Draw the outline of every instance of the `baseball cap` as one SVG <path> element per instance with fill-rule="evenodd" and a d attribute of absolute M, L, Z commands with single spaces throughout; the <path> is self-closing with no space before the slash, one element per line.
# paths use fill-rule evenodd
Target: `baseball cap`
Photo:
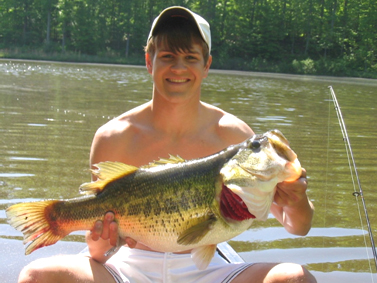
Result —
<path fill-rule="evenodd" d="M 181 16 L 193 19 L 196 24 L 201 35 L 206 44 L 207 44 L 210 52 L 211 48 L 211 40 L 210 27 L 208 22 L 204 18 L 197 14 L 184 7 L 178 6 L 174 6 L 167 8 L 161 12 L 159 16 L 155 18 L 150 31 L 147 42 L 149 41 L 152 36 L 153 36 L 157 26 L 167 19 L 173 17 Z"/>

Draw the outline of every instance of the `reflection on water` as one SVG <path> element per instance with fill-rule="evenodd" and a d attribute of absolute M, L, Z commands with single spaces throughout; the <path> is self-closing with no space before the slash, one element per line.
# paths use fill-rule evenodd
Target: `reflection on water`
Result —
<path fill-rule="evenodd" d="M 213 72 L 204 82 L 202 99 L 236 115 L 247 122 L 258 134 L 276 127 L 284 133 L 297 153 L 302 164 L 307 169 L 309 182 L 309 196 L 316 206 L 313 228 L 306 237 L 297 237 L 289 234 L 271 217 L 265 222 L 255 223 L 252 229 L 233 239 L 230 243 L 248 261 L 291 261 L 306 265 L 324 282 L 373 282 L 374 264 L 361 204 L 352 194 L 354 190 L 342 137 L 327 86 L 332 85 L 338 97 L 349 134 L 362 183 L 370 219 L 377 219 L 377 193 L 373 191 L 377 171 L 376 132 L 377 83 L 373 80 L 320 78 L 243 73 L 225 74 Z M 78 196 L 78 185 L 91 179 L 88 170 L 88 158 L 91 140 L 96 129 L 110 119 L 150 99 L 152 83 L 149 75 L 144 68 L 117 66 L 10 61 L 0 61 L 0 244 L 11 253 L 13 261 L 5 254 L 0 255 L 0 278 L 11 266 L 15 273 L 30 259 L 62 252 L 75 252 L 83 247 L 83 233 L 78 233 L 58 245 L 39 250 L 37 255 L 24 257 L 20 234 L 6 223 L 4 209 L 13 203 L 51 198 L 69 198 Z M 372 221 L 373 232 L 377 234 L 377 225 Z M 53 250 L 63 246 L 63 250 Z"/>

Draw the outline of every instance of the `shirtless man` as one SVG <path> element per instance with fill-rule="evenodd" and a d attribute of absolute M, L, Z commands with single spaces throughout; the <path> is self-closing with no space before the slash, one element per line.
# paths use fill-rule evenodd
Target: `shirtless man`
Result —
<path fill-rule="evenodd" d="M 121 115 L 99 128 L 94 137 L 90 157 L 90 165 L 105 161 L 117 161 L 136 166 L 141 166 L 170 154 L 179 155 L 185 159 L 199 158 L 215 153 L 232 144 L 240 143 L 254 134 L 250 127 L 238 118 L 220 109 L 200 101 L 202 80 L 207 77 L 212 60 L 210 54 L 211 42 L 209 25 L 203 18 L 182 7 L 170 7 L 162 12 L 153 24 L 148 40 L 145 57 L 146 66 L 153 79 L 153 87 L 152 100 Z M 86 236 L 89 252 L 87 256 L 80 255 L 62 256 L 37 260 L 26 267 L 20 274 L 19 282 L 208 282 L 316 282 L 315 278 L 301 265 L 289 263 L 226 264 L 216 257 L 205 271 L 198 271 L 190 257 L 189 251 L 179 254 L 152 252 L 148 247 L 129 238 L 125 239 L 129 247 L 122 247 L 114 256 L 104 256 L 105 252 L 117 244 L 117 226 L 112 213 L 107 213 L 102 220 L 98 220 Z M 313 211 L 313 207 L 306 194 L 307 182 L 305 169 L 302 175 L 296 182 L 278 184 L 271 211 L 280 223 L 292 234 L 305 235 L 310 230 Z"/>

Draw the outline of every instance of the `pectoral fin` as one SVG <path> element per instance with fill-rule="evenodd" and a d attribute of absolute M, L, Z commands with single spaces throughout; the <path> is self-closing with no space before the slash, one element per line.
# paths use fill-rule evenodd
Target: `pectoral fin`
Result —
<path fill-rule="evenodd" d="M 218 220 L 213 216 L 208 219 L 198 224 L 191 227 L 183 232 L 178 238 L 177 243 L 182 245 L 186 245 L 195 244 L 199 242 L 213 227 L 214 223 Z"/>
<path fill-rule="evenodd" d="M 203 270 L 205 270 L 208 266 L 214 255 L 217 247 L 217 245 L 206 245 L 208 246 L 203 246 L 193 249 L 191 253 L 191 256 L 194 262 L 198 269 Z"/>

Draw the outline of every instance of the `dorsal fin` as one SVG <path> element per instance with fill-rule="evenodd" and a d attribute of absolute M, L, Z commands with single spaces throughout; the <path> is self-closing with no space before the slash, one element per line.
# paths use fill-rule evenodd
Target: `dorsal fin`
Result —
<path fill-rule="evenodd" d="M 138 170 L 138 167 L 133 166 L 129 165 L 119 162 L 113 162 L 107 161 L 109 162 L 103 162 L 93 165 L 98 169 L 91 169 L 92 174 L 98 178 L 95 182 L 85 183 L 81 185 L 79 189 L 81 193 L 88 194 L 96 194 L 100 193 L 107 184 L 115 180 L 130 174 Z"/>
<path fill-rule="evenodd" d="M 147 168 L 154 167 L 162 165 L 171 164 L 176 164 L 185 162 L 186 160 L 177 155 L 178 156 L 170 155 L 169 153 L 169 158 L 160 158 L 159 160 L 155 161 L 152 162 L 145 166 L 142 166 L 142 168 Z"/>

